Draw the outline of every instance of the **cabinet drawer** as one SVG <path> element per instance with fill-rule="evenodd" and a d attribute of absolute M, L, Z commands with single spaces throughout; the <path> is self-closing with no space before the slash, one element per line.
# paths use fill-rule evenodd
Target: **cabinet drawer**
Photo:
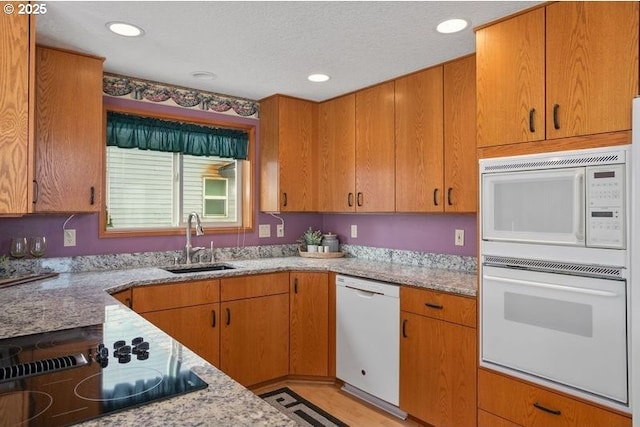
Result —
<path fill-rule="evenodd" d="M 401 286 L 400 295 L 401 310 L 410 312 L 475 328 L 476 326 L 476 298 L 458 296 L 442 292 L 435 291 L 405 286 Z"/>
<path fill-rule="evenodd" d="M 289 292 L 289 272 L 285 273 L 280 273 L 246 276 L 221 279 L 221 301 L 227 301 L 248 298 L 259 297 L 269 295 L 280 294 Z"/>
<path fill-rule="evenodd" d="M 219 293 L 220 285 L 219 280 L 202 280 L 200 281 L 195 281 L 139 287 L 133 288 L 133 310 L 139 313 L 211 303 L 219 301 Z"/>
<path fill-rule="evenodd" d="M 479 369 L 479 382 L 478 407 L 483 410 L 524 426 L 542 426 L 546 427 L 563 426 L 596 426 L 631 427 L 631 418 L 549 391 L 537 387 L 503 375 Z M 555 414 L 547 411 L 555 411 Z"/>

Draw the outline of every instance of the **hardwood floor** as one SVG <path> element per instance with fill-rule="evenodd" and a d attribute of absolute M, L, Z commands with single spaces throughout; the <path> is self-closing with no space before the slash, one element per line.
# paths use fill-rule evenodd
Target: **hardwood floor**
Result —
<path fill-rule="evenodd" d="M 352 427 L 365 426 L 369 427 L 378 426 L 384 427 L 409 426 L 420 426 L 424 425 L 412 420 L 401 420 L 340 390 L 338 386 L 332 383 L 323 383 L 288 380 L 265 386 L 252 390 L 256 395 L 283 387 L 287 387 L 306 399 Z"/>

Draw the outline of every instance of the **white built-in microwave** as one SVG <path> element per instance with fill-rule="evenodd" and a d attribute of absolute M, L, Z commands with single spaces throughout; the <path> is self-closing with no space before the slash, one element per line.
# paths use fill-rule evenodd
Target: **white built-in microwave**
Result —
<path fill-rule="evenodd" d="M 626 249 L 626 204 L 629 146 L 602 148 L 480 160 L 481 188 L 481 238 L 485 241 L 501 241 L 551 245 L 560 245 L 616 249 Z"/>

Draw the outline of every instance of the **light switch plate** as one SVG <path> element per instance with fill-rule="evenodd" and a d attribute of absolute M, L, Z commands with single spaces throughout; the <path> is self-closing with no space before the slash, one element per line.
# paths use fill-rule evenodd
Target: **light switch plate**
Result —
<path fill-rule="evenodd" d="M 271 229 L 270 224 L 260 224 L 259 227 L 259 238 L 266 238 L 271 236 Z"/>
<path fill-rule="evenodd" d="M 63 243 L 64 247 L 72 247 L 76 246 L 76 230 L 74 229 L 64 229 L 64 241 Z"/>
<path fill-rule="evenodd" d="M 464 246 L 464 230 L 458 229 L 456 229 L 455 232 L 455 241 L 454 239 L 455 246 Z"/>
<path fill-rule="evenodd" d="M 277 224 L 276 227 L 276 233 L 277 237 L 284 237 L 284 224 Z"/>
<path fill-rule="evenodd" d="M 354 224 L 352 225 L 351 226 L 351 234 L 350 232 L 351 238 L 357 238 L 358 231 L 357 230 L 357 226 L 358 225 Z"/>

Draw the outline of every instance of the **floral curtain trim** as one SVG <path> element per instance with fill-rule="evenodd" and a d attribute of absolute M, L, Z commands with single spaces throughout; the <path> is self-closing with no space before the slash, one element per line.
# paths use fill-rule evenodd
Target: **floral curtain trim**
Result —
<path fill-rule="evenodd" d="M 159 119 L 143 117 L 112 112 L 107 112 L 107 145 L 123 148 L 137 148 L 143 150 L 149 150 L 167 152 L 177 152 L 197 156 L 213 156 L 243 160 L 248 158 L 248 136 L 246 132 L 233 129 L 215 128 L 188 123 L 173 122 Z"/>
<path fill-rule="evenodd" d="M 129 77 L 105 73 L 103 77 L 103 92 L 108 95 L 116 97 L 128 96 L 133 99 L 159 103 L 172 102 L 181 107 L 188 108 L 197 108 L 205 111 L 209 110 L 219 113 L 233 114 L 244 117 L 252 117 L 257 118 L 259 113 L 259 106 L 258 102 L 246 99 L 232 97 L 215 93 L 186 88 L 182 88 Z"/>

